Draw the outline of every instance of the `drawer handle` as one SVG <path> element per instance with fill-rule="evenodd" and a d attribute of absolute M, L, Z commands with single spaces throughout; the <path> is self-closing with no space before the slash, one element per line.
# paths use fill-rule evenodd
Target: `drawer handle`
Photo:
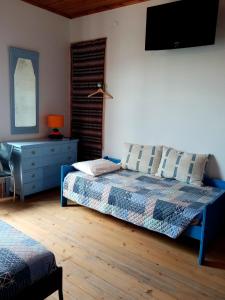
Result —
<path fill-rule="evenodd" d="M 32 153 L 34 155 L 37 153 L 33 150 Z"/>
<path fill-rule="evenodd" d="M 55 149 L 53 148 L 52 147 L 51 152 L 55 152 Z"/>
<path fill-rule="evenodd" d="M 32 174 L 32 178 L 35 178 L 35 174 Z"/>
<path fill-rule="evenodd" d="M 34 166 L 35 166 L 35 162 L 32 162 L 31 165 Z"/>

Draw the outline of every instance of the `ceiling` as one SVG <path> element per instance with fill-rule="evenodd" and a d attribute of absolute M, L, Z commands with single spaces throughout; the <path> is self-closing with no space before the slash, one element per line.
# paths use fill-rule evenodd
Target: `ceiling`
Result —
<path fill-rule="evenodd" d="M 21 0 L 34 5 L 53 12 L 68 18 L 73 18 L 90 14 L 115 8 L 147 1 L 148 0 Z"/>

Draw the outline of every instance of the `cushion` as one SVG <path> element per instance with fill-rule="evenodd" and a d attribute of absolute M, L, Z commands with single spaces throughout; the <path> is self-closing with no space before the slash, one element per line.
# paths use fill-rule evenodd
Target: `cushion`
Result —
<path fill-rule="evenodd" d="M 158 171 L 157 170 L 156 176 L 168 178 L 173 178 L 182 182 L 188 183 L 200 186 L 202 185 L 202 181 L 204 174 L 205 167 L 208 159 L 208 155 L 204 154 L 198 154 L 182 152 L 175 149 L 163 146 L 162 156 Z"/>
<path fill-rule="evenodd" d="M 122 159 L 122 168 L 145 173 L 153 175 L 157 172 L 161 158 L 162 152 L 162 146 L 158 146 L 142 145 L 125 143 L 124 152 Z"/>
<path fill-rule="evenodd" d="M 105 159 L 95 159 L 97 160 L 92 160 L 74 163 L 72 166 L 78 170 L 79 170 L 87 174 L 94 176 L 98 176 L 102 174 L 112 172 L 120 169 L 121 168 L 121 164 L 117 164 Z"/>

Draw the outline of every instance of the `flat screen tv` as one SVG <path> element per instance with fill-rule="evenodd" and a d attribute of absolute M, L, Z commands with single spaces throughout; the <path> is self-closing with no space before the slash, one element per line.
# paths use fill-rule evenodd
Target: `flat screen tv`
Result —
<path fill-rule="evenodd" d="M 218 8 L 219 0 L 182 0 L 176 2 L 150 7 L 147 10 L 146 37 L 145 50 L 158 50 L 180 48 L 193 47 L 197 46 L 210 45 L 215 43 L 215 38 L 217 22 Z"/>

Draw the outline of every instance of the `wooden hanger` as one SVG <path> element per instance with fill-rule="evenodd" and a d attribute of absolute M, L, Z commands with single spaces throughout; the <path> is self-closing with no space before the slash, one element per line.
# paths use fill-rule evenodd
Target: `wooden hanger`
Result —
<path fill-rule="evenodd" d="M 113 99 L 113 96 L 107 92 L 102 89 L 102 87 L 101 83 L 98 83 L 97 85 L 98 89 L 94 92 L 88 95 L 88 99 L 89 98 L 97 94 L 102 94 L 104 99 Z"/>

